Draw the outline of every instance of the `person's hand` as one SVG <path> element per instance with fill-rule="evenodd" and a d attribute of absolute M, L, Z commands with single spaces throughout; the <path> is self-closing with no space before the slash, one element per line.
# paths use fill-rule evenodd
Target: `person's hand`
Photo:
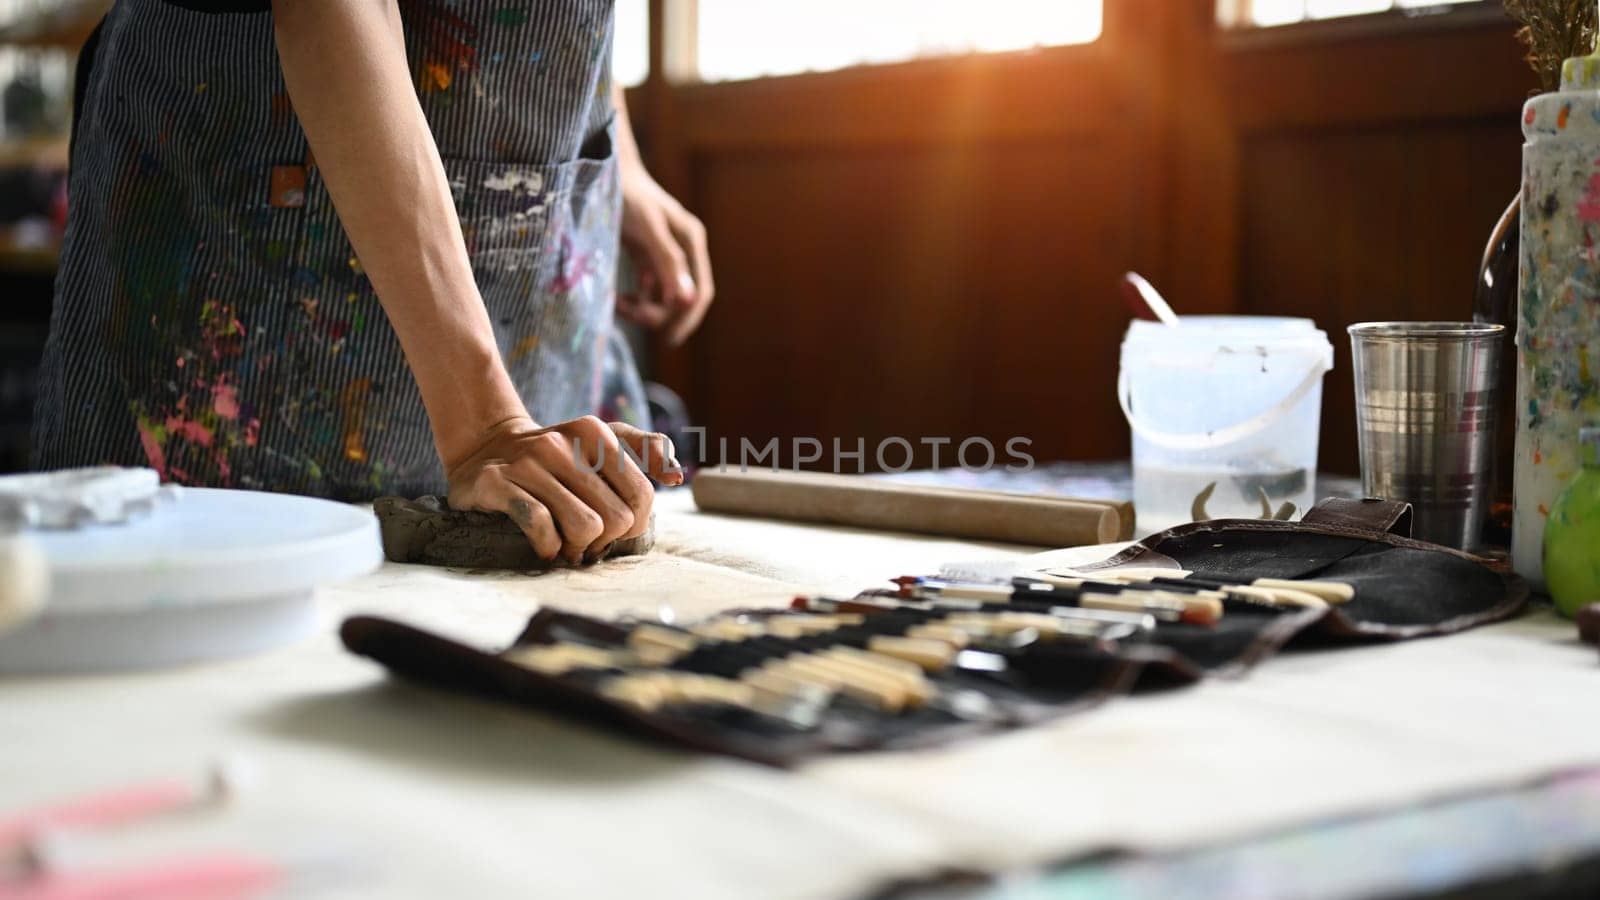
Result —
<path fill-rule="evenodd" d="M 644 464 L 650 475 L 665 484 L 682 484 L 683 475 L 669 438 L 620 423 L 606 424 L 591 415 L 544 429 L 525 416 L 498 424 L 475 451 L 447 466 L 448 500 L 451 508 L 505 513 L 521 528 L 540 557 L 549 560 L 560 557 L 573 564 L 604 558 L 615 541 L 640 535 L 648 526 L 655 490 L 639 466 L 622 449 L 624 445 Z"/>
<path fill-rule="evenodd" d="M 680 345 L 698 328 L 715 294 L 705 228 L 702 223 L 659 185 L 639 163 L 622 167 L 623 214 L 620 231 L 623 244 L 633 255 L 639 267 L 639 294 L 618 296 L 618 312 L 626 318 L 651 329 L 665 329 L 668 342 L 674 346 Z"/>

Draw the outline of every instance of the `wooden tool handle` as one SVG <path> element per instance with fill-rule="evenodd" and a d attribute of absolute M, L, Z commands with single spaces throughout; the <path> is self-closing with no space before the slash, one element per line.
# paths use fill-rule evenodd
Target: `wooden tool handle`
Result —
<path fill-rule="evenodd" d="M 1120 515 L 1113 504 L 988 491 L 903 484 L 859 476 L 771 470 L 721 471 L 706 470 L 695 476 L 692 489 L 697 506 L 704 511 L 1052 547 L 1084 546 L 1116 541 L 1123 532 Z"/>

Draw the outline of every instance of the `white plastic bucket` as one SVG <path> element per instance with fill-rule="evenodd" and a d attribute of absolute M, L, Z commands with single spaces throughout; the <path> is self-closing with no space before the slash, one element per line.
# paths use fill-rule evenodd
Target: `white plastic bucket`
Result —
<path fill-rule="evenodd" d="M 1132 432 L 1134 496 L 1140 530 L 1147 533 L 1190 521 L 1194 499 L 1213 482 L 1216 486 L 1205 507 L 1211 517 L 1261 517 L 1264 500 L 1275 513 L 1286 501 L 1302 513 L 1314 502 L 1323 377 L 1333 367 L 1333 348 L 1326 335 L 1310 319 L 1248 316 L 1185 316 L 1177 328 L 1143 320 L 1132 322 L 1122 346 L 1118 397 Z"/>

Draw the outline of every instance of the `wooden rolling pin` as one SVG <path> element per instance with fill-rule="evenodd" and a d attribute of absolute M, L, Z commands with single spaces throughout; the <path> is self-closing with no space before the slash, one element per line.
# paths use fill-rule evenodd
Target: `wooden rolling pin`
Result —
<path fill-rule="evenodd" d="M 1118 503 L 1046 497 L 990 491 L 905 484 L 860 476 L 804 472 L 760 470 L 703 470 L 693 479 L 692 490 L 697 506 L 704 511 L 1052 547 L 1068 547 L 1107 543 L 1126 538 Z"/>

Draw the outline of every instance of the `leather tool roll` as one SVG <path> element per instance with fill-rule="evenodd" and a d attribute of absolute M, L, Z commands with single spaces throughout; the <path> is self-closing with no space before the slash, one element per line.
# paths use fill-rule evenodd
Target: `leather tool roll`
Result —
<path fill-rule="evenodd" d="M 697 506 L 704 511 L 1049 547 L 1070 547 L 1109 543 L 1123 538 L 1130 529 L 1115 503 L 908 484 L 859 476 L 774 470 L 722 471 L 705 470 L 696 475 L 691 487 Z"/>
<path fill-rule="evenodd" d="M 1130 690 L 1167 689 L 1213 675 L 1239 675 L 1294 642 L 1317 648 L 1445 634 L 1507 618 L 1523 608 L 1528 586 L 1464 553 L 1408 539 L 1410 508 L 1385 501 L 1329 501 L 1309 512 L 1304 521 L 1214 520 L 1168 529 L 1080 572 L 1183 570 L 1200 579 L 1328 581 L 1349 585 L 1354 595 L 1320 608 L 1263 604 L 1249 596 L 1226 598 L 1223 619 L 1210 625 L 1175 620 L 1117 637 L 1041 629 L 1033 617 L 1014 631 L 1016 615 L 1073 620 L 1022 606 L 1006 609 L 895 603 L 899 591 L 875 588 L 819 611 L 808 598 L 792 609 L 731 609 L 697 623 L 614 622 L 548 608 L 539 610 L 507 651 L 480 649 L 396 621 L 360 616 L 345 621 L 340 633 L 347 648 L 409 678 L 471 694 L 492 697 L 640 734 L 671 745 L 784 766 L 823 752 L 913 748 L 1037 723 L 1082 710 Z M 772 480 L 815 483 L 818 478 L 760 475 Z"/>

